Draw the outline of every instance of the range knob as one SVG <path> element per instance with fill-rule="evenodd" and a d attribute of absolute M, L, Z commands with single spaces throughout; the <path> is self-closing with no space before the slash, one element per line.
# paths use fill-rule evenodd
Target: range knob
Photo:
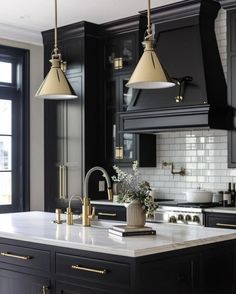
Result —
<path fill-rule="evenodd" d="M 191 221 L 191 219 L 192 219 L 190 215 L 187 214 L 185 217 L 185 220 L 188 221 L 186 222 Z"/>
<path fill-rule="evenodd" d="M 199 216 L 195 215 L 193 217 L 193 222 L 200 223 L 200 219 Z"/>
<path fill-rule="evenodd" d="M 171 216 L 169 220 L 170 223 L 176 223 L 177 221 L 175 216 Z"/>
<path fill-rule="evenodd" d="M 183 223 L 184 219 L 184 216 L 181 214 L 179 214 L 178 217 L 178 221 L 182 221 Z"/>

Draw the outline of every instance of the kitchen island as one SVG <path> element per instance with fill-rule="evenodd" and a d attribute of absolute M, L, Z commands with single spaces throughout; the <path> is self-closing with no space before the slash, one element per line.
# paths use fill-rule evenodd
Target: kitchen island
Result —
<path fill-rule="evenodd" d="M 175 292 L 184 294 L 197 293 L 234 293 L 234 267 L 236 239 L 236 231 L 196 226 L 185 226 L 169 224 L 147 224 L 157 231 L 157 236 L 121 237 L 109 234 L 108 229 L 113 223 L 96 221 L 91 227 L 82 227 L 79 223 L 72 226 L 54 223 L 55 214 L 40 212 L 26 212 L 24 213 L 4 214 L 0 215 L 0 288 L 2 294 L 49 293 L 71 294 L 82 293 L 147 293 L 157 288 L 156 293 L 165 294 Z M 220 275 L 220 279 L 215 279 L 215 274 Z"/>

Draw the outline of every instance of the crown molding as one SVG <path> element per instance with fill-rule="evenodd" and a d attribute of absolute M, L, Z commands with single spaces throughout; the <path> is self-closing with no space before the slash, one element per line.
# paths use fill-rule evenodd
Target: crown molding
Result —
<path fill-rule="evenodd" d="M 31 30 L 23 29 L 16 26 L 8 25 L 0 23 L 0 38 L 21 42 L 34 45 L 43 46 L 42 37 L 40 32 L 38 32 Z"/>

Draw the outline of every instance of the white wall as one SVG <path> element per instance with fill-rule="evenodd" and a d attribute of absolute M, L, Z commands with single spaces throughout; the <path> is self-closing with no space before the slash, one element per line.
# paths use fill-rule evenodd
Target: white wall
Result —
<path fill-rule="evenodd" d="M 44 144 L 43 119 L 44 115 L 43 110 L 43 101 L 35 98 L 34 95 L 37 89 L 42 81 L 43 77 L 43 47 L 9 40 L 1 39 L 0 37 L 0 44 L 14 47 L 27 49 L 30 50 L 30 196 L 30 210 L 44 210 Z"/>

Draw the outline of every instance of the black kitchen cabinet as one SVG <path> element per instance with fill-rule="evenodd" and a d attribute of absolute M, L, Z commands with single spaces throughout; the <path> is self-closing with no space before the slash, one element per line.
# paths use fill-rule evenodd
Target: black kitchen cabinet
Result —
<path fill-rule="evenodd" d="M 50 280 L 46 278 L 43 278 L 28 274 L 28 275 L 13 271 L 5 270 L 1 268 L 0 269 L 0 280 L 1 290 L 0 290 L 2 294 L 43 294 L 50 294 Z"/>
<path fill-rule="evenodd" d="M 168 259 L 160 260 L 154 260 L 144 265 L 142 269 L 142 273 L 145 277 L 145 281 L 142 287 L 143 294 L 147 288 L 151 290 L 151 285 L 155 284 L 158 290 L 158 294 L 174 293 L 183 294 L 191 294 L 195 293 L 196 282 L 196 278 L 197 272 L 194 268 L 195 256 L 193 255 L 188 255 L 184 256 L 174 256 Z"/>
<path fill-rule="evenodd" d="M 205 248 L 202 252 L 200 256 L 199 271 L 200 274 L 199 279 L 199 288 L 201 294 L 207 294 L 211 293 L 218 294 L 230 294 L 235 293 L 234 284 L 234 274 L 235 276 L 234 267 L 235 251 L 231 248 L 222 244 L 222 250 L 219 255 L 219 250 L 213 247 L 211 248 Z"/>
<path fill-rule="evenodd" d="M 114 73 L 118 73 L 131 70 L 136 64 L 136 62 L 138 54 L 138 50 L 139 46 L 137 46 L 137 43 L 138 33 L 127 33 L 129 34 L 125 34 L 114 37 L 108 38 L 106 42 L 106 58 L 105 62 L 106 70 L 110 70 Z"/>
<path fill-rule="evenodd" d="M 231 107 L 231 111 L 233 114 L 234 119 L 233 122 L 233 130 L 228 132 L 228 167 L 232 168 L 236 168 L 236 118 L 236 86 L 234 82 L 236 75 L 236 40 L 235 36 L 236 32 L 236 8 L 228 11 L 227 14 L 227 59 L 228 57 L 227 65 L 228 93 L 228 102 Z"/>
<path fill-rule="evenodd" d="M 226 228 L 229 229 L 236 229 L 236 214 L 226 213 L 214 213 L 206 212 L 205 215 L 205 224 L 208 228 L 209 227 Z"/>
<path fill-rule="evenodd" d="M 142 52 L 141 43 L 143 39 L 144 31 L 146 24 L 146 18 L 141 15 L 105 24 L 103 28 L 108 35 L 105 41 L 105 86 L 106 108 L 106 141 L 107 159 L 111 167 L 113 164 L 130 167 L 135 159 L 138 161 L 140 167 L 156 167 L 156 136 L 148 134 L 139 135 L 130 133 L 126 133 L 120 132 L 123 128 L 121 119 L 119 113 L 126 111 L 131 101 L 136 93 L 135 89 L 127 88 L 126 86 Z"/>
<path fill-rule="evenodd" d="M 45 120 L 44 118 L 45 130 L 45 210 L 52 211 L 57 207 L 65 208 L 68 204 L 68 198 L 75 194 L 83 195 L 83 180 L 87 171 L 92 167 L 98 165 L 105 166 L 105 156 L 104 130 L 103 119 L 104 114 L 103 105 L 103 57 L 102 59 L 103 48 L 102 33 L 97 25 L 85 22 L 82 22 L 60 28 L 58 32 L 59 40 L 59 47 L 61 51 L 63 59 L 67 62 L 67 68 L 66 75 L 73 88 L 78 96 L 78 99 L 59 101 L 45 100 L 44 106 Z M 53 30 L 42 32 L 43 36 L 45 56 L 45 74 L 48 72 L 50 55 L 53 47 Z M 98 183 L 97 184 L 98 175 L 93 175 L 91 179 L 89 194 L 96 198 Z"/>
<path fill-rule="evenodd" d="M 136 135 L 137 134 L 119 132 L 122 128 L 122 120 L 120 119 L 119 112 L 126 111 L 129 104 L 133 97 L 135 90 L 125 86 L 128 81 L 131 73 L 128 74 L 124 74 L 116 75 L 111 79 L 106 82 L 106 97 L 107 101 L 106 105 L 107 115 L 107 146 L 108 156 L 111 164 L 116 164 L 122 166 L 131 166 L 134 160 L 138 161 L 140 167 L 149 167 L 156 166 L 156 136 L 148 134 Z"/>
<path fill-rule="evenodd" d="M 63 283 L 59 282 L 56 285 L 56 294 L 98 294 L 109 293 L 111 294 L 115 292 L 111 292 L 104 290 L 100 290 L 95 287 L 91 286 L 84 287 L 78 284 Z"/>
<path fill-rule="evenodd" d="M 98 217 L 98 219 L 112 220 L 119 221 L 126 221 L 126 207 L 121 205 L 108 205 L 96 204 L 92 203 L 92 206 L 95 207 L 95 213 Z"/>
<path fill-rule="evenodd" d="M 1 250 L 6 253 L 3 248 L 11 245 L 12 257 L 1 255 L 0 266 L 0 288 L 2 294 L 35 294 L 39 293 L 48 294 L 92 294 L 99 293 L 122 294 L 137 294 L 152 293 L 155 288 L 158 294 L 178 293 L 183 294 L 231 294 L 235 293 L 235 272 L 234 268 L 235 262 L 236 244 L 234 240 L 166 252 L 139 257 L 120 256 L 89 251 L 28 242 L 10 239 L 1 238 Z M 45 253 L 49 254 L 46 265 L 50 267 L 46 271 L 42 265 L 36 267 L 37 261 L 34 265 L 34 260 L 44 256 Z M 31 258 L 23 259 L 28 255 L 21 254 L 29 249 Z"/>
<path fill-rule="evenodd" d="M 51 284 L 50 274 L 51 268 L 51 255 L 50 250 L 42 250 L 39 248 L 31 247 L 25 242 L 23 246 L 19 246 L 12 242 L 4 242 L 1 238 L 0 249 L 0 292 L 3 294 L 50 294 Z"/>

